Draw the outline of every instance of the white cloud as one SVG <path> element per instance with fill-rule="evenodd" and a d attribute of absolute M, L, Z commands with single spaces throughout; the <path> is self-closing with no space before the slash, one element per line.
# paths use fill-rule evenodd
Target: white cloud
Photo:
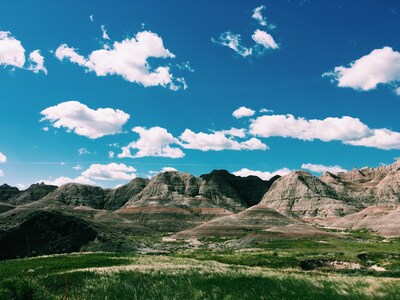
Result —
<path fill-rule="evenodd" d="M 234 175 L 243 177 L 252 176 L 257 176 L 264 180 L 269 180 L 273 177 L 277 175 L 283 176 L 288 174 L 292 171 L 291 170 L 287 168 L 283 168 L 275 171 L 273 172 L 264 171 L 252 170 L 246 168 L 242 168 L 241 170 L 234 172 L 233 173 Z"/>
<path fill-rule="evenodd" d="M 147 173 L 146 178 L 150 179 L 156 175 L 161 173 L 166 172 L 176 171 L 178 170 L 172 167 L 163 167 L 161 170 L 157 171 L 151 170 Z"/>
<path fill-rule="evenodd" d="M 362 138 L 357 140 L 349 141 L 346 143 L 355 146 L 362 146 L 378 148 L 386 150 L 395 149 L 400 149 L 400 133 L 396 132 L 386 129 L 371 129 L 371 135 Z"/>
<path fill-rule="evenodd" d="M 29 185 L 21 183 L 19 183 L 15 185 L 17 186 L 19 190 L 26 190 L 29 186 Z"/>
<path fill-rule="evenodd" d="M 263 47 L 263 48 L 268 49 L 278 49 L 279 47 L 278 45 L 270 34 L 265 31 L 264 31 L 257 29 L 252 36 L 252 38 L 255 42 Z"/>
<path fill-rule="evenodd" d="M 60 60 L 66 59 L 83 67 L 88 71 L 94 71 L 97 76 L 118 75 L 122 76 L 126 81 L 138 83 L 146 87 L 157 86 L 169 87 L 174 90 L 186 87 L 170 73 L 170 68 L 166 66 L 160 66 L 154 69 L 150 65 L 149 58 L 175 58 L 174 54 L 164 47 L 163 40 L 155 33 L 148 31 L 138 32 L 135 37 L 118 42 L 114 42 L 112 46 L 105 45 L 103 49 L 96 50 L 89 54 L 87 58 L 77 53 L 75 49 L 65 44 L 60 45 L 56 51 L 55 55 Z"/>
<path fill-rule="evenodd" d="M 264 5 L 260 5 L 262 6 L 256 7 L 253 11 L 253 13 L 252 18 L 258 21 L 258 23 L 262 26 L 266 26 L 267 24 L 266 18 L 262 16 L 262 11 L 265 10 L 266 7 Z"/>
<path fill-rule="evenodd" d="M 111 151 L 108 152 L 108 157 L 110 158 L 114 158 L 115 154 L 115 152 Z"/>
<path fill-rule="evenodd" d="M 90 21 L 93 22 L 94 20 L 94 16 L 91 14 L 89 17 Z"/>
<path fill-rule="evenodd" d="M 135 127 L 131 130 L 139 134 L 139 139 L 122 148 L 122 153 L 118 155 L 118 158 L 124 158 L 128 157 L 133 158 L 153 156 L 158 157 L 180 158 L 185 155 L 181 149 L 169 146 L 172 144 L 177 144 L 180 142 L 175 138 L 165 129 L 157 126 L 147 129 L 143 127 Z M 138 151 L 133 156 L 131 153 L 131 149 L 137 149 Z"/>
<path fill-rule="evenodd" d="M 48 185 L 62 186 L 63 185 L 69 183 L 76 183 L 88 185 L 95 185 L 96 183 L 87 178 L 80 176 L 75 178 L 71 178 L 63 176 L 62 176 L 52 180 L 40 180 L 37 182 L 43 182 Z"/>
<path fill-rule="evenodd" d="M 343 66 L 335 67 L 333 71 L 327 72 L 322 75 L 331 78 L 333 82 L 336 82 L 339 87 L 349 87 L 357 90 L 366 91 L 374 89 L 380 84 L 396 85 L 400 84 L 400 52 L 395 51 L 390 47 L 385 47 L 381 49 L 374 49 L 371 53 L 360 58 L 350 63 L 348 67 Z"/>
<path fill-rule="evenodd" d="M 75 178 L 71 178 L 63 176 L 57 178 L 53 180 L 41 180 L 37 182 L 43 182 L 47 184 L 60 186 L 69 183 L 76 183 L 90 185 L 96 185 L 96 182 L 94 180 L 106 181 L 117 180 L 130 180 L 136 178 L 136 169 L 132 167 L 122 164 L 111 163 L 106 165 L 98 164 L 93 164 L 79 176 Z M 74 167 L 77 170 L 81 168 Z"/>
<path fill-rule="evenodd" d="M 255 111 L 244 106 L 241 107 L 235 110 L 231 115 L 238 119 L 239 118 L 245 117 L 249 117 L 254 115 Z"/>
<path fill-rule="evenodd" d="M 187 129 L 181 134 L 180 139 L 183 143 L 181 143 L 182 147 L 189 149 L 205 151 L 209 151 L 211 150 L 215 151 L 228 150 L 265 150 L 269 148 L 259 140 L 255 138 L 252 138 L 243 142 L 239 142 L 227 137 L 223 131 L 217 131 L 209 134 L 201 132 L 197 133 L 194 132 L 189 129 Z"/>
<path fill-rule="evenodd" d="M 304 163 L 306 164 L 302 164 L 301 168 L 304 169 L 308 170 L 312 172 L 319 173 L 329 172 L 335 174 L 341 172 L 346 172 L 347 170 L 337 165 L 331 166 L 327 166 L 320 164 Z"/>
<path fill-rule="evenodd" d="M 252 120 L 250 127 L 250 132 L 251 134 L 263 137 L 271 137 L 275 136 L 296 138 L 303 140 L 310 140 L 319 139 L 323 141 L 341 140 L 344 141 L 359 139 L 369 134 L 369 128 L 358 119 L 345 116 L 341 118 L 334 118 L 330 117 L 322 120 L 315 119 L 307 120 L 303 118 L 296 118 L 292 115 L 265 115 Z"/>
<path fill-rule="evenodd" d="M 47 70 L 44 66 L 44 57 L 41 55 L 39 50 L 35 50 L 31 52 L 29 56 L 29 60 L 31 63 L 30 67 L 24 68 L 26 60 L 25 55 L 25 50 L 21 42 L 11 35 L 11 33 L 7 31 L 0 31 L 0 65 L 9 66 L 30 70 L 37 74 L 40 70 L 46 74 L 47 74 Z"/>
<path fill-rule="evenodd" d="M 383 128 L 379 129 L 371 129 L 357 118 L 346 116 L 339 118 L 330 117 L 322 120 L 314 119 L 309 120 L 302 118 L 296 118 L 290 115 L 266 115 L 259 117 L 252 121 L 249 132 L 255 136 L 266 137 L 278 137 L 293 138 L 310 141 L 317 139 L 325 142 L 334 141 L 340 141 L 345 144 L 360 146 L 372 147 L 386 150 L 395 149 L 400 149 L 400 133 Z"/>
<path fill-rule="evenodd" d="M 116 110 L 109 108 L 101 108 L 94 110 L 83 104 L 77 101 L 68 101 L 45 109 L 40 113 L 45 116 L 40 121 L 50 120 L 52 127 L 58 128 L 65 127 L 69 133 L 72 131 L 79 135 L 94 139 L 107 135 L 113 135 L 122 131 L 122 126 L 129 120 L 130 115 L 120 110 Z"/>
<path fill-rule="evenodd" d="M 234 137 L 244 138 L 246 135 L 246 130 L 244 129 L 239 129 L 232 127 L 232 128 L 228 130 L 214 131 L 212 132 L 220 132 L 226 135 Z"/>
<path fill-rule="evenodd" d="M 130 166 L 123 164 L 110 163 L 106 165 L 98 164 L 93 164 L 86 170 L 80 174 L 84 177 L 93 180 L 131 180 L 136 178 L 136 169 Z"/>
<path fill-rule="evenodd" d="M 212 42 L 213 42 L 220 45 L 228 47 L 233 50 L 238 54 L 242 56 L 242 57 L 246 57 L 250 55 L 252 55 L 252 48 L 247 48 L 241 45 L 241 38 L 240 34 L 235 34 L 229 31 L 221 33 L 221 34 L 218 39 L 213 39 L 212 37 Z"/>
<path fill-rule="evenodd" d="M 81 148 L 79 149 L 78 150 L 79 155 L 84 155 L 92 153 L 85 148 Z"/>
<path fill-rule="evenodd" d="M 71 168 L 77 171 L 82 170 L 82 166 L 79 164 Z"/>
<path fill-rule="evenodd" d="M 109 36 L 108 36 L 106 28 L 105 30 L 105 25 L 101 25 L 102 34 L 102 38 L 106 40 L 110 40 Z"/>
<path fill-rule="evenodd" d="M 16 39 L 12 36 L 10 32 L 4 31 L 0 31 L 0 64 L 6 66 L 11 66 L 21 68 L 23 68 L 25 64 L 25 50 L 20 41 Z"/>
<path fill-rule="evenodd" d="M 399 87 L 395 89 L 395 94 L 399 96 L 400 96 L 400 87 Z"/>
<path fill-rule="evenodd" d="M 45 66 L 44 65 L 44 57 L 40 54 L 40 50 L 35 50 L 30 53 L 29 58 L 31 64 L 28 69 L 33 71 L 35 73 L 39 73 L 39 71 L 45 72 L 46 76 L 48 72 Z"/>
<path fill-rule="evenodd" d="M 0 152 L 0 163 L 5 163 L 7 161 L 7 157 L 3 154 Z"/>
<path fill-rule="evenodd" d="M 271 110 L 265 108 L 263 108 L 258 111 L 261 113 L 272 113 L 275 111 Z"/>
<path fill-rule="evenodd" d="M 176 171 L 178 170 L 172 167 L 163 167 L 160 172 L 167 172 Z"/>
<path fill-rule="evenodd" d="M 0 152 L 0 163 L 5 163 L 7 161 L 7 157 L 3 154 Z M 0 172 L 0 177 L 4 176 L 4 173 L 1 169 Z"/>

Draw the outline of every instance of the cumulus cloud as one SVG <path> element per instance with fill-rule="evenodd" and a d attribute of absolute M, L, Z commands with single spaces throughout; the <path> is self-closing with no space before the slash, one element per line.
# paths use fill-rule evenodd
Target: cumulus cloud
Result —
<path fill-rule="evenodd" d="M 136 178 L 136 169 L 130 166 L 123 164 L 110 163 L 106 165 L 98 164 L 93 164 L 79 176 L 75 178 L 71 178 L 63 176 L 57 178 L 53 180 L 42 180 L 38 181 L 48 184 L 60 186 L 69 183 L 75 183 L 91 185 L 95 185 L 97 183 L 93 180 L 107 181 L 116 180 L 131 180 Z M 77 170 L 79 170 L 82 168 L 73 167 Z"/>
<path fill-rule="evenodd" d="M 98 164 L 93 164 L 86 170 L 81 174 L 83 177 L 95 180 L 131 180 L 136 178 L 136 169 L 130 166 L 123 164 L 111 163 L 106 165 Z"/>
<path fill-rule="evenodd" d="M 282 176 L 289 174 L 291 170 L 287 168 L 283 168 L 275 171 L 273 172 L 264 171 L 252 170 L 246 168 L 242 168 L 241 170 L 234 172 L 233 173 L 234 175 L 242 177 L 253 176 L 257 176 L 260 178 L 264 180 L 269 180 L 273 177 L 277 175 Z"/>
<path fill-rule="evenodd" d="M 372 147 L 386 150 L 395 149 L 400 149 L 400 133 L 383 128 L 381 129 L 371 129 L 357 118 L 346 116 L 339 118 L 331 117 L 320 120 L 316 119 L 308 120 L 304 118 L 296 118 L 290 115 L 265 115 L 252 120 L 249 132 L 255 136 L 266 137 L 279 137 L 292 138 L 309 141 L 317 139 L 325 142 L 334 141 L 340 141 L 345 144 L 360 146 Z"/>
<path fill-rule="evenodd" d="M 226 135 L 234 137 L 243 138 L 246 136 L 246 130 L 244 129 L 239 129 L 232 127 L 232 128 L 228 130 L 214 131 L 212 132 L 220 132 Z"/>
<path fill-rule="evenodd" d="M 44 57 L 40 54 L 40 50 L 35 50 L 29 54 L 29 60 L 31 63 L 31 65 L 27 68 L 35 73 L 39 73 L 41 71 L 47 75 L 48 72 L 45 66 L 44 65 Z"/>
<path fill-rule="evenodd" d="M 178 170 L 172 167 L 163 167 L 161 170 L 157 171 L 152 170 L 147 173 L 146 177 L 149 179 L 150 179 L 156 175 L 162 173 L 167 172 L 176 171 Z"/>
<path fill-rule="evenodd" d="M 241 35 L 239 34 L 235 34 L 229 31 L 221 33 L 221 35 L 216 39 L 212 38 L 212 42 L 220 45 L 228 47 L 234 51 L 238 54 L 243 57 L 246 57 L 253 54 L 252 53 L 253 49 L 244 47 L 241 43 Z"/>
<path fill-rule="evenodd" d="M 267 21 L 265 17 L 262 16 L 262 11 L 265 10 L 266 7 L 264 5 L 260 5 L 262 6 L 256 7 L 253 11 L 253 13 L 252 18 L 258 21 L 258 22 L 261 26 L 265 26 L 267 25 Z"/>
<path fill-rule="evenodd" d="M 319 173 L 329 172 L 335 174 L 341 172 L 346 172 L 347 170 L 342 168 L 342 167 L 337 165 L 331 166 L 327 166 L 320 164 L 304 163 L 306 164 L 302 164 L 301 168 L 312 172 Z"/>
<path fill-rule="evenodd" d="M 108 157 L 110 158 L 114 158 L 115 154 L 115 152 L 111 151 L 108 152 Z"/>
<path fill-rule="evenodd" d="M 40 180 L 37 182 L 43 182 L 48 185 L 62 186 L 68 183 L 75 183 L 87 185 L 95 185 L 96 183 L 87 178 L 80 176 L 75 178 L 71 178 L 63 176 L 61 176 L 53 180 Z"/>
<path fill-rule="evenodd" d="M 127 122 L 130 117 L 130 115 L 120 110 L 116 110 L 109 108 L 100 108 L 96 110 L 92 109 L 85 105 L 77 101 L 67 101 L 51 107 L 46 108 L 40 113 L 45 116 L 40 121 L 50 121 L 51 125 L 56 128 L 60 128 L 63 127 L 67 129 L 67 132 L 73 132 L 79 135 L 94 139 L 107 135 L 113 135 L 122 131 L 122 126 Z"/>
<path fill-rule="evenodd" d="M 262 46 L 265 49 L 278 49 L 279 47 L 272 36 L 273 35 L 271 35 L 265 31 L 264 31 L 257 29 L 252 36 L 252 38 L 257 44 Z"/>
<path fill-rule="evenodd" d="M 163 167 L 161 170 L 161 172 L 168 172 L 177 171 L 177 169 L 172 167 Z"/>
<path fill-rule="evenodd" d="M 301 118 L 296 118 L 292 115 L 265 115 L 252 120 L 250 127 L 250 132 L 251 134 L 263 137 L 271 137 L 275 136 L 296 138 L 303 140 L 310 140 L 319 139 L 323 141 L 342 140 L 351 140 L 361 138 L 369 134 L 369 128 L 358 119 L 346 116 L 341 118 L 328 118 L 321 120 L 316 119 L 308 120 Z"/>
<path fill-rule="evenodd" d="M 41 71 L 47 74 L 47 70 L 44 66 L 44 57 L 41 55 L 39 50 L 35 50 L 31 52 L 29 56 L 29 60 L 32 64 L 28 67 L 25 67 L 26 60 L 25 55 L 25 49 L 22 45 L 21 41 L 18 40 L 7 31 L 0 31 L 0 65 L 30 70 L 37 74 L 40 70 Z"/>
<path fill-rule="evenodd" d="M 7 161 L 7 157 L 2 153 L 0 151 L 0 163 L 5 163 Z"/>
<path fill-rule="evenodd" d="M 0 64 L 6 66 L 11 66 L 19 68 L 23 68 L 25 64 L 25 50 L 20 41 L 13 37 L 10 32 L 4 31 L 0 31 Z"/>
<path fill-rule="evenodd" d="M 148 129 L 144 127 L 135 127 L 131 130 L 139 134 L 139 139 L 133 142 L 122 148 L 122 153 L 118 155 L 118 158 L 124 158 L 128 157 L 133 158 L 146 157 L 150 156 L 159 157 L 180 158 L 185 155 L 180 148 L 172 147 L 170 145 L 180 143 L 177 139 L 164 128 L 156 126 Z M 136 149 L 138 150 L 133 156 L 131 153 L 131 149 Z"/>
<path fill-rule="evenodd" d="M 183 148 L 189 149 L 205 151 L 209 151 L 211 150 L 215 151 L 228 150 L 264 150 L 268 149 L 267 145 L 266 145 L 256 138 L 252 138 L 243 142 L 239 142 L 233 139 L 233 137 L 227 137 L 223 131 L 217 131 L 209 134 L 201 132 L 196 133 L 187 128 L 179 137 L 182 142 L 181 144 Z"/>
<path fill-rule="evenodd" d="M 344 66 L 335 67 L 333 71 L 327 72 L 322 75 L 324 77 L 328 77 L 332 79 L 332 82 L 337 83 L 337 87 L 347 87 L 362 91 L 368 91 L 376 88 L 380 84 L 387 85 L 398 86 L 400 81 L 400 52 L 395 51 L 390 47 L 385 47 L 381 49 L 374 49 L 371 53 L 360 58 L 350 63 L 348 67 Z M 397 89 L 394 90 L 397 94 Z"/>
<path fill-rule="evenodd" d="M 187 87 L 183 84 L 184 78 L 176 78 L 172 75 L 168 66 L 160 66 L 156 68 L 152 68 L 148 59 L 160 58 L 164 59 L 169 58 L 175 58 L 174 54 L 164 47 L 163 40 L 155 33 L 148 31 L 138 32 L 135 37 L 128 38 L 120 42 L 114 42 L 112 46 L 105 45 L 103 49 L 96 50 L 90 53 L 87 58 L 79 54 L 76 49 L 64 44 L 60 45 L 55 53 L 56 57 L 60 60 L 68 60 L 83 67 L 88 71 L 95 72 L 97 76 L 118 75 L 122 77 L 127 81 L 137 83 L 146 87 L 157 86 L 169 87 L 173 90 Z"/>
<path fill-rule="evenodd" d="M 362 146 L 378 148 L 386 150 L 396 149 L 400 149 L 400 133 L 396 132 L 386 129 L 372 129 L 370 135 L 361 138 L 357 140 L 347 141 L 347 144 L 358 146 Z"/>
<path fill-rule="evenodd" d="M 251 109 L 244 106 L 241 107 L 235 110 L 231 115 L 238 119 L 239 118 L 245 117 L 249 117 L 254 115 L 255 111 Z"/>

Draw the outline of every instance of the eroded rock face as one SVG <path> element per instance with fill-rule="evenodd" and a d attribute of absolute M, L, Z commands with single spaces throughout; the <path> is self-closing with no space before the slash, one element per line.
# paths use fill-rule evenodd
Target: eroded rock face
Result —
<path fill-rule="evenodd" d="M 9 200 L 8 202 L 14 205 L 19 205 L 39 200 L 41 199 L 50 193 L 57 189 L 57 186 L 51 185 L 47 185 L 43 183 L 37 183 L 39 184 L 34 184 L 29 187 L 29 188 L 25 190 L 20 192 L 20 193 Z"/>
<path fill-rule="evenodd" d="M 256 176 L 241 177 L 231 174 L 225 170 L 215 170 L 208 174 L 199 176 L 206 181 L 209 188 L 202 193 L 209 193 L 212 198 L 213 193 L 212 189 L 217 189 L 221 193 L 229 197 L 234 197 L 239 198 L 243 201 L 249 206 L 257 205 L 261 200 L 263 196 L 275 180 L 279 178 L 279 176 L 274 177 L 269 181 L 265 181 Z"/>
<path fill-rule="evenodd" d="M 328 172 L 321 176 L 321 180 L 335 189 L 341 199 L 346 199 L 355 203 L 364 208 L 371 205 L 388 206 L 395 207 L 400 205 L 400 160 L 388 166 L 380 166 L 376 168 L 368 168 L 356 169 L 356 168 L 349 172 L 342 172 L 334 175 Z"/>
<path fill-rule="evenodd" d="M 68 205 L 75 206 L 86 206 L 98 209 L 103 209 L 105 202 L 105 193 L 103 189 L 99 187 L 80 184 L 74 183 L 68 183 L 58 188 L 54 191 L 46 196 L 44 199 L 48 199 L 55 200 Z"/>
<path fill-rule="evenodd" d="M 222 216 L 200 225 L 196 227 L 187 229 L 174 234 L 171 238 L 180 239 L 211 237 L 221 237 L 238 238 L 241 240 L 238 244 L 248 246 L 253 245 L 259 242 L 264 242 L 279 238 L 295 238 L 326 235 L 326 233 L 310 225 L 295 219 L 285 216 L 274 210 L 263 205 L 257 205 L 237 214 L 233 214 L 228 216 Z"/>
<path fill-rule="evenodd" d="M 159 231 L 178 231 L 189 227 L 193 227 L 216 217 L 230 215 L 244 210 L 252 204 L 260 201 L 262 195 L 268 187 L 268 182 L 265 182 L 258 178 L 243 178 L 231 175 L 227 171 L 213 171 L 212 173 L 196 177 L 187 173 L 175 172 L 167 172 L 160 174 L 153 178 L 141 192 L 134 196 L 120 209 L 116 212 L 127 218 L 138 220 L 144 225 Z"/>
<path fill-rule="evenodd" d="M 174 172 L 166 172 L 155 176 L 141 192 L 129 200 L 125 206 L 126 208 L 139 207 L 156 207 L 158 206 L 188 208 L 220 208 L 232 211 L 240 211 L 246 208 L 247 204 L 243 201 L 239 194 L 229 185 L 224 185 L 216 184 L 213 180 L 207 181 L 200 177 L 196 177 L 188 173 Z"/>
<path fill-rule="evenodd" d="M 105 199 L 105 203 L 104 208 L 107 210 L 115 210 L 121 208 L 128 201 L 133 197 L 141 192 L 145 188 L 149 181 L 148 179 L 138 178 L 132 180 L 129 184 L 113 189 L 107 191 Z"/>
<path fill-rule="evenodd" d="M 295 171 L 282 177 L 275 182 L 264 196 L 261 203 L 282 213 L 290 216 L 295 215 L 304 218 L 323 218 L 335 216 L 341 216 L 352 213 L 357 211 L 357 208 L 340 198 L 337 191 L 329 185 L 307 172 L 303 171 Z"/>
<path fill-rule="evenodd" d="M 400 208 L 393 208 L 386 206 L 370 206 L 356 213 L 348 215 L 344 217 L 331 220 L 324 220 L 323 225 L 334 228 L 343 229 L 368 229 L 380 235 L 388 237 L 393 237 L 400 236 Z"/>

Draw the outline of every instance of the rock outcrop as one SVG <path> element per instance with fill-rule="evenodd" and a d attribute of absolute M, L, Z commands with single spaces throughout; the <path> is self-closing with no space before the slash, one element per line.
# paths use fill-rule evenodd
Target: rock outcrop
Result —
<path fill-rule="evenodd" d="M 295 171 L 276 180 L 269 190 L 264 196 L 261 203 L 286 215 L 291 216 L 297 216 L 303 218 L 323 218 L 341 216 L 356 212 L 357 208 L 340 197 L 337 191 L 329 185 L 316 177 L 305 171 Z"/>
<path fill-rule="evenodd" d="M 273 240 L 279 238 L 297 238 L 315 236 L 330 235 L 310 225 L 295 219 L 287 217 L 272 209 L 260 204 L 250 208 L 237 214 L 215 218 L 196 227 L 181 231 L 173 235 L 172 238 L 181 239 L 210 237 L 233 238 L 238 238 L 242 241 L 238 244 L 244 243 L 248 246 L 253 245 L 258 242 L 265 242 L 269 240 Z"/>
<path fill-rule="evenodd" d="M 58 201 L 64 204 L 72 206 L 86 206 L 98 209 L 103 209 L 105 204 L 105 197 L 106 195 L 104 191 L 101 187 L 86 185 L 75 183 L 68 183 L 58 188 L 51 193 L 42 199 Z"/>
<path fill-rule="evenodd" d="M 19 189 L 16 187 L 12 187 L 6 184 L 4 184 L 0 186 L 0 202 L 7 202 L 12 198 L 20 193 Z"/>

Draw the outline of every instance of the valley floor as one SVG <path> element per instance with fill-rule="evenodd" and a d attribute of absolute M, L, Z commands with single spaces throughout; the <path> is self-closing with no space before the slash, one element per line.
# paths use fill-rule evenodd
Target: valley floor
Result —
<path fill-rule="evenodd" d="M 166 253 L 132 253 L 128 254 L 112 253 L 82 253 L 55 255 L 0 261 L 0 299 L 326 299 L 400 299 L 400 240 L 387 240 L 366 236 L 361 233 L 352 233 L 348 239 L 329 239 L 277 240 L 249 249 L 221 249 L 221 245 L 230 241 L 203 240 L 203 245 L 195 249 L 183 249 Z"/>

